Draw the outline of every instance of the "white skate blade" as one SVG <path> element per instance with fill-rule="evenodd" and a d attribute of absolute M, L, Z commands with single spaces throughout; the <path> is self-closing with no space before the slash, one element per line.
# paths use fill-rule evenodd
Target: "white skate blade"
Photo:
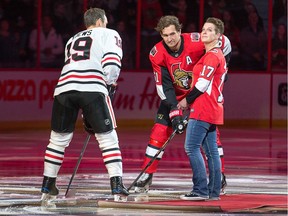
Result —
<path fill-rule="evenodd" d="M 148 187 L 146 186 L 144 187 L 135 187 L 134 190 L 135 193 L 148 193 L 149 189 L 149 185 Z"/>
<path fill-rule="evenodd" d="M 56 208 L 56 204 L 52 202 L 55 201 L 57 196 L 54 196 L 49 194 L 43 193 L 41 199 L 41 208 L 45 209 L 50 208 L 50 209 L 52 208 Z"/>
<path fill-rule="evenodd" d="M 148 194 L 144 193 L 146 194 L 140 194 L 135 196 L 134 199 L 135 202 L 148 202 L 149 201 L 149 197 Z"/>
<path fill-rule="evenodd" d="M 46 195 L 46 193 L 42 193 L 41 200 L 42 201 L 52 201 L 56 199 L 57 197 L 57 195 L 51 195 L 47 193 Z"/>
<path fill-rule="evenodd" d="M 114 197 L 114 201 L 117 202 L 127 202 L 127 200 L 128 196 L 118 195 L 120 194 L 115 194 Z"/>

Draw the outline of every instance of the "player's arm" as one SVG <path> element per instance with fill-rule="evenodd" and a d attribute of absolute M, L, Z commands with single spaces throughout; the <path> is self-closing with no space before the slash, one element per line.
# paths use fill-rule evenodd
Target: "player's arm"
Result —
<path fill-rule="evenodd" d="M 172 125 L 173 130 L 177 130 L 175 132 L 180 134 L 184 132 L 186 125 L 184 121 L 183 120 L 182 114 L 182 110 L 177 108 L 177 103 L 178 103 L 175 92 L 174 88 L 173 83 L 168 70 L 164 67 L 157 64 L 154 58 L 154 54 L 152 56 L 150 51 L 150 57 L 149 57 L 152 64 L 156 85 L 157 92 L 159 96 L 167 105 L 171 107 L 171 111 L 170 111 L 169 115 Z"/>
<path fill-rule="evenodd" d="M 224 35 L 223 34 L 220 38 L 221 43 L 221 47 L 220 47 L 222 51 L 226 61 L 227 66 L 228 66 L 231 56 L 232 52 L 232 48 L 230 40 Z"/>
<path fill-rule="evenodd" d="M 166 98 L 164 101 L 171 108 L 170 110 L 169 117 L 171 121 L 173 130 L 176 130 L 176 133 L 181 134 L 183 133 L 186 127 L 186 124 L 183 119 L 183 113 L 181 109 L 178 109 L 177 105 L 178 103 L 172 79 L 171 78 L 170 74 L 167 68 L 162 67 L 161 69 L 162 73 L 162 84 L 164 93 Z"/>
<path fill-rule="evenodd" d="M 172 106 L 178 103 L 177 102 L 177 101 L 175 92 L 171 78 L 167 68 L 159 66 L 157 67 L 153 66 L 154 71 L 154 75 L 156 83 L 156 88 L 158 96 L 160 97 L 162 101 L 164 101 L 168 106 Z"/>
<path fill-rule="evenodd" d="M 232 48 L 231 43 L 229 39 L 229 38 L 224 35 L 223 34 L 220 38 L 221 42 L 221 48 L 226 61 L 227 69 L 228 71 L 229 63 L 231 58 L 232 52 Z M 226 73 L 224 80 L 225 83 L 228 79 L 228 73 Z"/>
<path fill-rule="evenodd" d="M 177 100 L 175 90 L 173 85 L 173 81 L 172 80 L 169 71 L 166 69 L 168 68 L 161 67 L 162 83 L 163 91 L 166 99 L 164 100 L 167 105 L 171 107 L 171 109 L 176 108 L 177 106 L 178 101 Z"/>
<path fill-rule="evenodd" d="M 153 70 L 155 80 L 156 84 L 156 88 L 158 96 L 160 97 L 162 101 L 166 102 L 168 106 L 173 106 L 177 105 L 177 101 L 175 91 L 173 86 L 173 82 L 170 76 L 168 69 L 164 67 L 162 61 L 163 57 L 160 52 L 156 52 L 156 47 L 153 47 L 150 52 L 149 57 Z"/>
<path fill-rule="evenodd" d="M 111 33 L 110 34 L 106 34 L 106 39 L 104 45 L 103 44 L 104 50 L 104 54 L 101 62 L 104 73 L 106 80 L 106 84 L 109 85 L 115 85 L 120 74 L 121 66 L 121 60 L 123 55 L 122 48 L 122 40 L 118 33 L 115 31 L 111 31 Z"/>

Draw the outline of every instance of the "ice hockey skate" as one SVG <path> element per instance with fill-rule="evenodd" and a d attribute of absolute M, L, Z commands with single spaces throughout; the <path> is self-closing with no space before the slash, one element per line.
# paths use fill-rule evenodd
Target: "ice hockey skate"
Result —
<path fill-rule="evenodd" d="M 53 178 L 45 176 L 44 177 L 41 190 L 42 194 L 41 201 L 41 206 L 44 207 L 48 207 L 50 208 L 55 206 L 56 205 L 50 202 L 54 200 L 55 200 L 59 192 L 58 188 L 56 186 L 56 178 Z"/>
<path fill-rule="evenodd" d="M 221 175 L 221 188 L 220 195 L 222 195 L 226 194 L 225 187 L 226 189 L 227 184 L 226 179 L 226 177 L 223 172 Z"/>
<path fill-rule="evenodd" d="M 149 191 L 149 187 L 152 183 L 152 180 L 153 174 L 143 173 L 139 179 L 135 184 L 135 193 L 147 193 Z"/>
<path fill-rule="evenodd" d="M 128 197 L 129 193 L 125 186 L 123 185 L 122 181 L 122 177 L 111 177 L 110 179 L 111 191 L 113 196 L 114 194 L 114 201 L 117 202 L 126 202 Z"/>

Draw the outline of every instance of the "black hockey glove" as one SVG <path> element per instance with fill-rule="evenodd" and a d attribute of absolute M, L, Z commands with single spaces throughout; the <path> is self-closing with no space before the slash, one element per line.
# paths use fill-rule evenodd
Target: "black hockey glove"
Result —
<path fill-rule="evenodd" d="M 107 85 L 108 93 L 111 101 L 113 101 L 113 100 L 116 90 L 117 85 L 115 84 L 110 84 L 112 85 Z"/>
<path fill-rule="evenodd" d="M 172 109 L 169 114 L 170 119 L 172 123 L 172 127 L 175 132 L 175 129 L 177 134 L 181 134 L 183 133 L 185 129 L 187 124 L 184 122 L 182 114 L 182 110 L 178 109 Z"/>
<path fill-rule="evenodd" d="M 92 127 L 89 123 L 84 117 L 82 113 L 81 117 L 82 115 L 83 125 L 86 132 L 92 135 L 96 134 L 95 133 Z"/>

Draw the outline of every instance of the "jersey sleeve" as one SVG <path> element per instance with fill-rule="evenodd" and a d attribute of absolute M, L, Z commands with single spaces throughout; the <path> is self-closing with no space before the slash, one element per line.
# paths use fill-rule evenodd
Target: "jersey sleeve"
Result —
<path fill-rule="evenodd" d="M 227 66 L 228 65 L 231 57 L 232 49 L 231 43 L 229 39 L 224 35 L 222 35 L 220 39 L 221 41 L 221 48 L 226 61 Z"/>
<path fill-rule="evenodd" d="M 104 50 L 104 54 L 102 58 L 101 64 L 106 78 L 106 82 L 108 85 L 115 84 L 119 76 L 121 68 L 121 60 L 123 55 L 122 48 L 122 40 L 120 36 L 116 31 L 112 30 L 110 31 L 109 31 L 104 35 L 104 39 L 105 43 L 103 45 Z"/>
<path fill-rule="evenodd" d="M 162 83 L 162 79 L 161 68 L 159 59 L 162 58 L 158 55 L 160 55 L 157 50 L 156 46 L 154 46 L 151 50 L 149 56 L 149 60 L 150 60 L 153 71 L 154 77 L 156 84 L 156 88 L 158 96 L 162 99 L 160 100 L 165 100 L 166 98 L 166 97 L 163 90 Z"/>
<path fill-rule="evenodd" d="M 156 84 L 156 88 L 158 96 L 170 106 L 173 108 L 176 107 L 178 102 L 176 96 L 174 88 L 172 78 L 171 80 L 170 74 L 168 70 L 164 65 L 161 60 L 163 59 L 163 57 L 160 52 L 158 52 L 156 47 L 155 45 L 150 52 L 149 57 L 153 70 L 155 80 Z"/>
<path fill-rule="evenodd" d="M 167 104 L 172 108 L 170 109 L 176 108 L 178 103 L 174 87 L 172 79 L 171 79 L 169 71 L 165 68 L 162 68 L 162 74 L 161 72 L 162 78 L 162 86 L 166 100 L 165 98 L 166 105 Z"/>

